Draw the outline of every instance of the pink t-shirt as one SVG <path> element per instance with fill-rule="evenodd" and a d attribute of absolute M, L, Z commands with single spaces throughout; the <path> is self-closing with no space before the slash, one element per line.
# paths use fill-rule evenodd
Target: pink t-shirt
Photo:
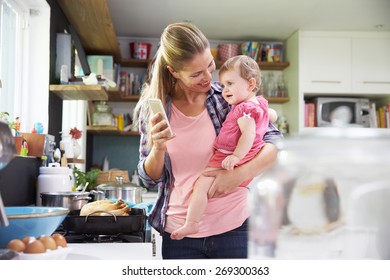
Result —
<path fill-rule="evenodd" d="M 183 225 L 186 218 L 187 210 L 194 183 L 204 170 L 208 164 L 214 150 L 213 145 L 216 135 L 213 125 L 206 109 L 202 113 L 197 116 L 193 117 L 186 116 L 182 113 L 173 105 L 170 120 L 171 125 L 176 137 L 167 142 L 167 148 L 171 161 L 174 180 L 167 213 L 167 221 L 165 231 L 170 233 Z M 223 233 L 238 227 L 243 223 L 248 216 L 247 202 L 248 188 L 237 187 L 235 191 L 223 197 L 209 199 L 207 207 L 199 225 L 200 229 L 198 233 L 188 236 L 191 237 L 204 237 Z"/>
<path fill-rule="evenodd" d="M 220 132 L 214 143 L 214 149 L 221 150 L 226 154 L 232 154 L 236 148 L 238 141 L 241 136 L 241 132 L 237 120 L 244 116 L 251 118 L 253 118 L 256 124 L 256 135 L 251 149 L 240 164 L 241 164 L 253 158 L 265 144 L 263 138 L 268 128 L 269 121 L 268 112 L 268 102 L 263 96 L 257 96 L 256 98 L 259 103 L 259 105 L 251 101 L 246 101 L 233 106 L 232 110 L 228 114 Z"/>

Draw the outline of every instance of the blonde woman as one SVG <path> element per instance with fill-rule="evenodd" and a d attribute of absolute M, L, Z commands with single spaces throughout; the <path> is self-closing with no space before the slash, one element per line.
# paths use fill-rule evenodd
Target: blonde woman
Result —
<path fill-rule="evenodd" d="M 158 188 L 158 197 L 149 217 L 150 225 L 162 234 L 162 255 L 164 259 L 243 258 L 247 258 L 247 195 L 248 189 L 239 187 L 242 183 L 260 174 L 275 162 L 276 150 L 272 143 L 281 136 L 280 132 L 270 123 L 263 139 L 265 143 L 260 153 L 253 159 L 231 171 L 225 170 L 213 170 L 202 175 L 213 178 L 213 182 L 208 192 L 209 200 L 197 233 L 191 234 L 180 240 L 172 240 L 170 236 L 174 230 L 184 225 L 190 198 L 195 181 L 202 173 L 213 153 L 213 144 L 231 107 L 222 96 L 222 90 L 219 84 L 212 82 L 212 74 L 216 69 L 208 41 L 202 32 L 191 23 L 176 23 L 167 26 L 161 35 L 160 46 L 156 54 L 148 80 L 143 89 L 140 100 L 137 105 L 134 116 L 140 132 L 140 160 L 138 166 L 139 175 L 145 186 L 151 188 Z M 161 98 L 175 136 L 171 137 L 166 124 L 159 114 L 151 115 L 147 100 L 151 98 Z"/>

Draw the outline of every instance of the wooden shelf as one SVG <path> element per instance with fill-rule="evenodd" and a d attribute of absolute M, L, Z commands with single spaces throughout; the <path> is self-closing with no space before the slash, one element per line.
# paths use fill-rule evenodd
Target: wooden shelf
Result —
<path fill-rule="evenodd" d="M 110 88 L 108 92 L 108 101 L 112 101 L 125 102 L 123 101 L 132 102 L 138 102 L 140 96 L 139 95 L 125 96 L 121 96 L 121 95 L 118 89 L 114 88 Z"/>
<path fill-rule="evenodd" d="M 258 62 L 258 64 L 259 66 L 262 71 L 267 70 L 279 70 L 279 71 L 283 70 L 289 66 L 289 62 Z M 224 62 L 225 61 L 221 61 L 217 60 L 215 61 L 217 68 L 220 68 Z"/>
<path fill-rule="evenodd" d="M 265 97 L 266 101 L 267 99 L 269 103 L 278 103 L 280 104 L 288 102 L 291 99 L 288 97 Z"/>
<path fill-rule="evenodd" d="M 139 136 L 139 132 L 131 131 L 121 131 L 116 128 L 118 127 L 100 126 L 102 127 L 92 126 L 88 126 L 87 128 L 87 132 L 90 134 L 97 135 L 101 135 L 120 136 Z"/>
<path fill-rule="evenodd" d="M 78 164 L 84 164 L 85 162 L 85 160 L 84 159 L 72 158 L 67 158 L 67 163 Z"/>
<path fill-rule="evenodd" d="M 147 68 L 149 65 L 151 61 L 151 60 L 140 59 L 136 59 L 126 58 L 127 59 L 122 59 L 121 64 L 121 66 L 126 67 L 144 68 Z"/>
<path fill-rule="evenodd" d="M 50 85 L 49 90 L 63 100 L 84 100 L 97 101 L 108 100 L 108 95 L 106 89 L 101 85 L 86 85 L 64 84 L 59 85 Z"/>
<path fill-rule="evenodd" d="M 259 65 L 261 70 L 283 70 L 289 66 L 289 62 L 258 62 Z M 127 67 L 146 68 L 148 67 L 151 61 L 151 60 L 128 59 L 122 59 L 121 66 Z M 220 68 L 224 62 L 222 61 L 216 60 L 216 68 Z"/>

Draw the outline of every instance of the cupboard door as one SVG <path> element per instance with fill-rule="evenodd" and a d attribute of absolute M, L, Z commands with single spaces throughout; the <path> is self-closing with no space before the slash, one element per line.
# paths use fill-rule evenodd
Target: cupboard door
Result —
<path fill-rule="evenodd" d="M 351 91 L 351 42 L 350 38 L 324 37 L 302 37 L 302 45 L 300 53 L 301 58 L 300 61 L 301 83 L 303 92 L 318 93 L 346 93 Z"/>
<path fill-rule="evenodd" d="M 352 88 L 354 93 L 380 94 L 383 93 L 390 94 L 390 38 L 354 38 L 352 41 Z"/>

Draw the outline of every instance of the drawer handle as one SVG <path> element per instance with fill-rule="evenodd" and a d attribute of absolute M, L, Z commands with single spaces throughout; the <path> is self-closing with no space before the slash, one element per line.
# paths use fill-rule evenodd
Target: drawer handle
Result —
<path fill-rule="evenodd" d="M 363 84 L 390 84 L 390 81 L 363 81 Z"/>
<path fill-rule="evenodd" d="M 314 83 L 328 83 L 339 84 L 342 82 L 340 81 L 323 81 L 315 80 L 311 82 Z"/>

